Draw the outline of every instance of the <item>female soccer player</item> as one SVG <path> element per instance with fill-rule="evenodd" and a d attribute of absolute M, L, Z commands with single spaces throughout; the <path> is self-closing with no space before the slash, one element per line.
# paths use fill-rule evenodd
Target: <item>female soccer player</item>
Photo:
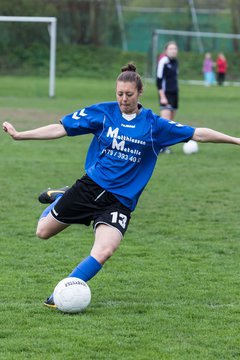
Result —
<path fill-rule="evenodd" d="M 157 71 L 157 76 L 156 83 L 158 91 L 160 103 L 160 107 L 161 117 L 170 120 L 174 120 L 175 113 L 178 108 L 178 95 L 179 91 L 178 86 L 178 60 L 177 62 L 178 49 L 177 44 L 173 41 L 171 41 L 166 44 L 164 53 L 160 57 L 158 62 Z"/>
<path fill-rule="evenodd" d="M 135 208 L 142 192 L 152 174 L 159 154 L 162 148 L 192 139 L 196 141 L 207 142 L 229 143 L 240 145 L 240 138 L 229 136 L 207 128 L 196 128 L 165 120 L 144 107 L 138 102 L 143 90 L 142 80 L 133 64 L 128 64 L 117 78 L 116 87 L 116 102 L 109 102 L 93 105 L 76 111 L 64 117 L 59 124 L 53 124 L 32 130 L 19 132 L 8 122 L 3 122 L 3 130 L 9 134 L 14 140 L 41 139 L 55 139 L 67 136 L 72 136 L 93 133 L 93 138 L 87 156 L 85 166 L 86 174 L 69 189 L 53 189 L 41 194 L 39 198 L 40 202 L 51 204 L 43 211 L 38 223 L 36 234 L 40 239 L 48 239 L 60 232 L 70 225 L 75 223 L 89 225 L 92 221 L 95 234 L 95 239 L 89 256 L 78 264 L 69 276 L 73 276 L 87 281 L 97 274 L 107 260 L 116 251 L 129 224 L 131 213 Z M 45 302 L 46 306 L 55 307 L 52 294 Z"/>
<path fill-rule="evenodd" d="M 178 53 L 178 49 L 177 44 L 173 41 L 169 41 L 165 46 L 164 53 L 160 55 L 157 68 L 157 75 L 156 84 L 158 91 L 160 106 L 160 113 L 161 117 L 170 120 L 174 120 L 175 115 L 178 108 L 179 97 L 178 80 L 178 62 L 177 57 Z M 171 148 L 165 147 L 160 151 L 167 154 L 171 154 Z"/>

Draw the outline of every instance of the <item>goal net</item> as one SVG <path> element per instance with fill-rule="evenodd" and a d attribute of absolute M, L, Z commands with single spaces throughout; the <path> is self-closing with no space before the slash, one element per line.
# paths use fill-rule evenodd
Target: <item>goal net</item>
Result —
<path fill-rule="evenodd" d="M 50 52 L 49 79 L 49 96 L 54 98 L 55 94 L 55 79 L 56 57 L 56 41 L 57 23 L 57 19 L 54 17 L 31 17 L 11 16 L 0 16 L 0 22 L 25 22 L 44 23 L 48 24 L 48 27 L 50 39 Z"/>

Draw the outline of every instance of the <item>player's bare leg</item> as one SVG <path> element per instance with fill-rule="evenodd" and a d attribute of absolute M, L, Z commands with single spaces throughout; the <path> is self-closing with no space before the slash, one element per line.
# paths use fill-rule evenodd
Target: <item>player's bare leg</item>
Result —
<path fill-rule="evenodd" d="M 176 111 L 168 109 L 165 109 L 161 110 L 161 117 L 163 118 L 172 121 L 170 120 L 174 120 L 175 115 Z"/>
<path fill-rule="evenodd" d="M 96 229 L 95 235 L 95 239 L 94 244 L 91 251 L 91 256 L 95 258 L 99 263 L 104 264 L 108 258 L 110 258 L 117 249 L 119 246 L 122 239 L 122 235 L 117 229 L 107 225 L 103 224 L 99 224 Z"/>
<path fill-rule="evenodd" d="M 67 224 L 63 224 L 54 219 L 50 212 L 46 217 L 40 219 L 37 226 L 36 234 L 39 238 L 44 239 L 48 239 L 62 231 L 70 225 Z"/>
<path fill-rule="evenodd" d="M 162 109 L 161 112 L 161 117 L 170 121 L 173 121 L 175 116 L 176 111 L 175 111 L 171 109 Z M 172 152 L 170 148 L 167 147 L 161 150 L 163 151 L 160 152 L 167 154 L 171 154 L 171 152 Z"/>
<path fill-rule="evenodd" d="M 37 227 L 36 234 L 39 238 L 44 239 L 48 239 L 53 236 L 57 234 L 69 226 L 68 224 L 64 224 L 58 221 L 51 215 L 51 211 L 54 207 L 55 205 L 69 188 L 68 186 L 64 186 L 66 187 L 56 189 L 52 189 L 50 188 L 41 193 L 38 199 L 41 203 L 46 204 L 50 204 L 43 212 L 41 216 L 40 217 Z"/>

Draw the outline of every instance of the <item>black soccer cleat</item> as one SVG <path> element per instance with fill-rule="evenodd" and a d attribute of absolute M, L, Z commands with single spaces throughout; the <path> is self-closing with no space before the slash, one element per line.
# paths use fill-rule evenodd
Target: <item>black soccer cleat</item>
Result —
<path fill-rule="evenodd" d="M 53 295 L 53 294 L 45 300 L 44 303 L 45 306 L 53 309 L 57 309 L 57 308 L 54 302 Z"/>
<path fill-rule="evenodd" d="M 53 203 L 56 199 L 58 195 L 63 194 L 69 189 L 69 186 L 66 186 L 62 188 L 54 189 L 48 188 L 46 191 L 42 192 L 38 198 L 39 202 L 45 204 L 49 203 L 49 204 Z"/>

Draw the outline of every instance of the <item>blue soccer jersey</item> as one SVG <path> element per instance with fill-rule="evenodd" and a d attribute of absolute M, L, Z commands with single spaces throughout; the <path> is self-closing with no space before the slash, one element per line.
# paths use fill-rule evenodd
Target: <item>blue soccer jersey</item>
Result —
<path fill-rule="evenodd" d="M 120 202 L 133 211 L 137 204 L 139 197 L 149 180 L 154 169 L 160 150 L 165 147 L 171 146 L 180 142 L 185 142 L 191 139 L 195 130 L 193 127 L 183 125 L 172 121 L 168 121 L 163 119 L 148 109 L 142 108 L 138 115 L 131 120 L 125 118 L 121 112 L 117 102 L 110 102 L 93 105 L 77 111 L 64 117 L 61 121 L 68 135 L 73 136 L 91 133 L 94 135 L 86 158 L 85 168 L 87 175 L 100 186 L 113 194 Z"/>

